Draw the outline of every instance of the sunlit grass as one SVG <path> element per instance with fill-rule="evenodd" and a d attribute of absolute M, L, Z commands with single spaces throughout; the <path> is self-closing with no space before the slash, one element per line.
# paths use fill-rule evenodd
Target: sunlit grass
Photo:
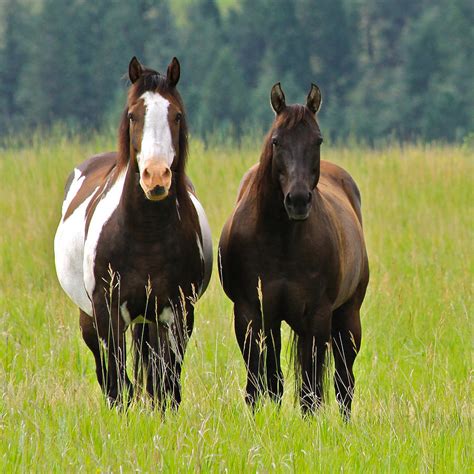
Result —
<path fill-rule="evenodd" d="M 93 359 L 80 336 L 77 311 L 60 289 L 54 273 L 52 242 L 60 211 L 64 182 L 73 165 L 94 153 L 115 148 L 113 140 L 104 138 L 62 140 L 55 136 L 48 140 L 34 140 L 31 146 L 0 151 L 0 363 L 0 471 L 70 472 L 79 470 L 107 472 L 154 471 L 208 471 L 257 472 L 280 471 L 417 472 L 421 471 L 472 472 L 472 404 L 471 400 L 473 243 L 473 155 L 469 150 L 446 146 L 387 147 L 377 151 L 360 148 L 323 148 L 323 157 L 344 166 L 357 180 L 362 194 L 365 231 L 371 266 L 371 281 L 362 313 L 363 333 L 362 349 L 354 367 L 357 381 L 352 424 L 341 423 L 331 388 L 329 404 L 311 421 L 303 421 L 293 401 L 293 377 L 285 359 L 286 391 L 280 411 L 268 402 L 254 419 L 245 407 L 242 390 L 245 382 L 244 366 L 233 334 L 231 306 L 222 291 L 215 271 L 209 289 L 197 307 L 195 328 L 185 359 L 183 375 L 183 402 L 178 414 L 169 413 L 164 419 L 138 403 L 124 415 L 106 407 L 95 379 Z M 197 140 L 192 143 L 188 170 L 211 223 L 215 247 L 223 224 L 234 203 L 239 180 L 246 169 L 258 159 L 260 144 L 205 149 Z"/>

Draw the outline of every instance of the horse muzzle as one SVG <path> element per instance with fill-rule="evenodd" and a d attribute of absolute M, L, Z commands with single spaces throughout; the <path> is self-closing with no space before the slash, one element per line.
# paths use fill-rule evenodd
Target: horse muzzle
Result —
<path fill-rule="evenodd" d="M 285 209 L 287 213 L 290 220 L 306 220 L 308 217 L 311 209 L 312 199 L 312 193 L 308 191 L 304 192 L 299 191 L 297 192 L 288 192 L 285 197 L 284 202 Z"/>
<path fill-rule="evenodd" d="M 151 160 L 145 163 L 140 173 L 140 185 L 142 188 L 147 199 L 153 201 L 160 201 L 164 199 L 169 195 L 172 179 L 172 173 L 168 165 L 162 160 L 156 162 Z"/>

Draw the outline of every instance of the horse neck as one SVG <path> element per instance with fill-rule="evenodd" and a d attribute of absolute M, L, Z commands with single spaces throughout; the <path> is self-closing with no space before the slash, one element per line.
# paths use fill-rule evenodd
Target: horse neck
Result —
<path fill-rule="evenodd" d="M 135 231 L 140 231 L 140 229 L 146 229 L 146 233 L 157 231 L 171 225 L 178 219 L 177 202 L 176 183 L 173 182 L 170 195 L 161 202 L 154 202 L 147 200 L 139 183 L 138 168 L 129 162 L 126 172 L 125 181 L 120 203 L 120 209 L 122 221 Z"/>
<path fill-rule="evenodd" d="M 258 214 L 263 219 L 280 220 L 285 218 L 286 214 L 283 202 L 283 194 L 280 187 L 272 180 L 271 171 L 267 175 L 267 172 L 259 185 L 259 189 L 257 190 L 258 208 Z"/>

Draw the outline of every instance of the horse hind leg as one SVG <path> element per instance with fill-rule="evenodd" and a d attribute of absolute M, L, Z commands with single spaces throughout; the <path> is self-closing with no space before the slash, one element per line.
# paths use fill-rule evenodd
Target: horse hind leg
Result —
<path fill-rule="evenodd" d="M 355 381 L 353 371 L 353 365 L 360 348 L 361 340 L 361 330 L 359 310 L 359 306 L 351 301 L 334 311 L 332 323 L 332 348 L 335 364 L 335 368 L 334 383 L 336 398 L 339 405 L 341 414 L 346 422 L 350 420 L 352 402 L 354 394 Z"/>
<path fill-rule="evenodd" d="M 83 339 L 93 354 L 96 366 L 96 374 L 98 382 L 103 392 L 106 393 L 107 370 L 105 360 L 104 350 L 101 344 L 97 328 L 94 323 L 93 318 L 81 310 L 80 311 L 80 326 Z"/>

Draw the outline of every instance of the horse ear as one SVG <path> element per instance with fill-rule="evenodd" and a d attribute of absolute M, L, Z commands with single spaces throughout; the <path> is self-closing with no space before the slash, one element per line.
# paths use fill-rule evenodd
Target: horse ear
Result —
<path fill-rule="evenodd" d="M 138 59 L 134 56 L 131 60 L 129 64 L 129 78 L 132 84 L 136 82 L 140 77 L 142 74 L 144 70 L 143 66 L 141 64 Z"/>
<path fill-rule="evenodd" d="M 168 66 L 167 73 L 167 80 L 168 84 L 172 87 L 175 87 L 178 82 L 180 78 L 180 64 L 177 58 L 175 57 L 174 57 Z"/>
<path fill-rule="evenodd" d="M 320 90 L 318 86 L 313 83 L 312 82 L 310 91 L 307 97 L 307 100 L 306 105 L 310 111 L 314 113 L 315 114 L 319 111 L 322 101 L 321 91 Z"/>
<path fill-rule="evenodd" d="M 278 82 L 272 87 L 271 92 L 270 98 L 271 100 L 271 105 L 275 113 L 278 114 L 286 107 L 285 98 L 280 82 Z"/>

